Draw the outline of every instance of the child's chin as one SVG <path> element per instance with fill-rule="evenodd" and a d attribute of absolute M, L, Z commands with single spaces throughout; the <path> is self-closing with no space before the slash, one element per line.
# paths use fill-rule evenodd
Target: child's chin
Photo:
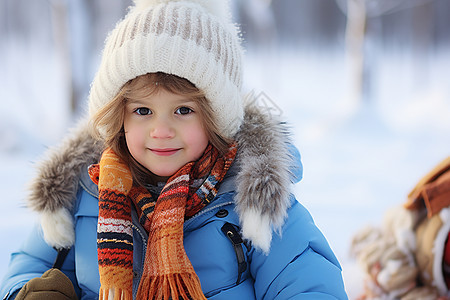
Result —
<path fill-rule="evenodd" d="M 151 170 L 152 173 L 156 176 L 162 178 L 167 178 L 167 179 L 177 172 L 180 169 L 178 168 L 166 168 L 162 170 L 161 169 Z"/>

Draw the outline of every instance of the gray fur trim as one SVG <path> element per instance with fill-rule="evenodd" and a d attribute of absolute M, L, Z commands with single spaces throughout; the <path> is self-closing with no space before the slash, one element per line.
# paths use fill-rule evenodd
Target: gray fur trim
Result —
<path fill-rule="evenodd" d="M 269 251 L 272 232 L 280 229 L 284 222 L 290 203 L 289 197 L 292 175 L 289 170 L 293 163 L 288 147 L 290 139 L 287 127 L 276 118 L 262 112 L 256 106 L 248 106 L 245 111 L 245 117 L 239 131 L 235 137 L 239 146 L 236 162 L 238 169 L 236 180 L 236 210 L 240 218 L 244 238 L 252 242 L 254 246 L 266 252 Z M 31 185 L 31 193 L 29 199 L 29 206 L 34 210 L 42 212 L 42 217 L 48 216 L 50 212 L 54 212 L 64 208 L 70 211 L 73 207 L 75 199 L 82 167 L 97 162 L 100 158 L 103 147 L 90 136 L 86 122 L 84 122 L 57 148 L 50 151 L 46 158 L 39 166 L 38 175 Z M 52 242 L 52 246 L 58 245 L 58 238 L 48 236 L 47 240 Z M 73 232 L 73 228 L 62 228 L 68 233 Z"/>
<path fill-rule="evenodd" d="M 37 167 L 38 173 L 37 177 L 32 181 L 29 188 L 30 192 L 27 205 L 33 210 L 52 212 L 64 207 L 71 210 L 75 199 L 82 167 L 98 161 L 103 148 L 101 143 L 93 139 L 89 133 L 87 121 L 82 121 L 57 148 L 49 149 L 46 156 Z"/>
<path fill-rule="evenodd" d="M 290 203 L 289 197 L 292 175 L 289 170 L 293 163 L 288 147 L 290 139 L 286 126 L 275 117 L 260 112 L 258 108 L 250 106 L 246 108 L 244 121 L 236 137 L 238 145 L 239 165 L 240 170 L 236 178 L 237 194 L 235 198 L 237 212 L 240 218 L 243 227 L 244 239 L 255 240 L 258 233 L 254 232 L 258 226 L 265 226 L 267 219 L 269 228 L 260 228 L 261 234 L 271 236 L 261 237 L 267 241 L 256 242 L 256 246 L 267 252 L 270 245 L 272 229 L 279 231 L 284 222 Z M 254 218 L 260 216 L 260 220 L 253 220 L 254 228 L 245 228 L 245 216 Z"/>

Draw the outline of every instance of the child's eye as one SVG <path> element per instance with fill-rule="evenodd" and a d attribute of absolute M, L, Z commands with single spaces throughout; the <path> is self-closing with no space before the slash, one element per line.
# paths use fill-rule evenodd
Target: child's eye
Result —
<path fill-rule="evenodd" d="M 139 115 L 148 115 L 152 113 L 150 109 L 148 108 L 143 107 L 135 109 L 135 111 L 133 111 Z"/>
<path fill-rule="evenodd" d="M 187 107 L 181 107 L 176 110 L 176 114 L 185 115 L 193 112 L 193 110 Z"/>

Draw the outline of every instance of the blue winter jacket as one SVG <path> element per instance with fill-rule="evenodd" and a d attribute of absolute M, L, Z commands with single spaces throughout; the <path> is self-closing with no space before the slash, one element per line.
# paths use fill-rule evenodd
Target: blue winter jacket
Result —
<path fill-rule="evenodd" d="M 273 233 L 269 252 L 265 253 L 256 243 L 240 235 L 242 223 L 236 201 L 236 190 L 240 189 L 238 179 L 249 180 L 253 179 L 239 177 L 240 170 L 246 168 L 240 163 L 235 163 L 227 174 L 214 201 L 184 223 L 184 248 L 200 280 L 203 291 L 207 299 L 347 299 L 343 283 L 340 265 L 324 237 L 314 223 L 309 213 L 292 195 L 288 195 L 286 217 L 279 233 Z M 74 217 L 75 238 L 70 251 L 61 269 L 71 280 L 80 299 L 97 299 L 100 286 L 98 267 L 96 242 L 98 210 L 97 187 L 89 178 L 85 165 L 77 183 L 76 193 L 71 210 Z M 12 254 L 9 268 L 1 286 L 1 295 L 8 299 L 13 299 L 19 289 L 31 279 L 40 276 L 51 267 L 58 253 L 43 239 L 43 228 L 36 226 L 20 249 Z M 135 296 L 142 273 L 148 235 L 138 221 L 137 213 L 132 211 L 134 248 L 133 267 L 133 294 Z M 289 147 L 290 158 L 294 157 L 296 164 L 290 166 L 290 181 L 299 180 L 301 176 L 301 164 L 299 155 L 296 149 Z M 238 159 L 241 162 L 246 159 L 244 150 Z M 230 230 L 236 235 L 230 238 Z"/>

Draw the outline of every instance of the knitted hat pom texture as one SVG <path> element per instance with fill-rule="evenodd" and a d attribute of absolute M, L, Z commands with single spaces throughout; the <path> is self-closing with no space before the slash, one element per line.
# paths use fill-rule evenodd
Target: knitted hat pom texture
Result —
<path fill-rule="evenodd" d="M 223 20 L 227 22 L 231 22 L 231 14 L 229 10 L 229 1 L 225 0 L 191 0 L 187 1 L 193 4 L 197 4 L 202 7 L 208 12 Z M 155 6 L 160 4 L 164 4 L 172 2 L 182 1 L 185 2 L 185 0 L 134 0 L 135 6 L 135 10 L 140 11 L 147 9 L 149 7 Z"/>
<path fill-rule="evenodd" d="M 203 92 L 210 103 L 221 135 L 232 139 L 243 121 L 242 76 L 242 48 L 237 27 L 231 23 L 228 1 L 224 0 L 135 0 L 135 5 L 109 35 L 106 41 L 99 69 L 92 83 L 89 99 L 89 113 L 92 117 L 100 109 L 114 99 L 123 85 L 130 80 L 148 73 L 161 72 L 178 76 L 187 79 Z"/>

